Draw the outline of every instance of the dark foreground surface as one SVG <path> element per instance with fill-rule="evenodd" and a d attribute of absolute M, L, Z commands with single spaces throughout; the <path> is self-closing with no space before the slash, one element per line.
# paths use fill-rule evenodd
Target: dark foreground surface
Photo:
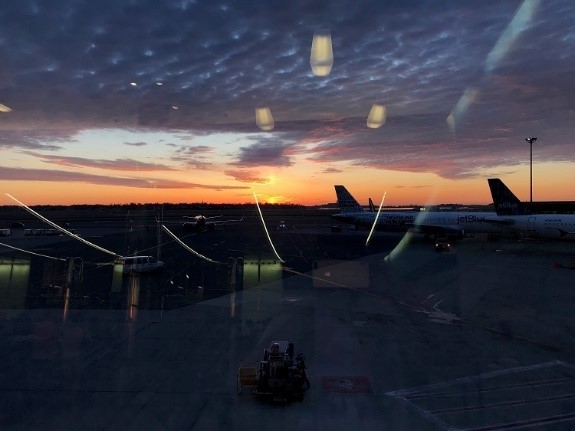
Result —
<path fill-rule="evenodd" d="M 163 235 L 161 255 L 167 267 L 163 274 L 114 279 L 110 256 L 67 238 L 28 237 L 18 231 L 0 242 L 53 257 L 77 257 L 83 262 L 70 281 L 61 274 L 64 269 L 47 258 L 4 248 L 2 253 L 0 329 L 0 430 L 117 430 L 298 429 L 435 430 L 574 429 L 575 420 L 575 351 L 574 282 L 575 244 L 506 240 L 491 242 L 480 236 L 459 241 L 450 252 L 438 253 L 423 239 L 379 234 L 365 247 L 366 232 L 331 232 L 330 216 L 280 215 L 266 219 L 277 255 L 273 251 L 257 219 L 251 216 L 212 232 L 184 232 L 174 225 L 173 231 L 190 247 L 220 264 L 202 260 Z M 272 340 L 293 340 L 296 352 L 305 354 L 311 386 L 302 402 L 276 404 L 256 399 L 246 387 L 241 396 L 235 391 L 238 366 L 260 360 Z M 130 247 L 155 255 L 157 243 L 154 219 L 142 216 L 139 220 L 102 220 L 69 223 L 85 238 L 105 248 L 123 253 Z M 243 273 L 237 273 L 238 257 L 244 258 Z M 274 230 L 282 217 L 288 230 Z"/>

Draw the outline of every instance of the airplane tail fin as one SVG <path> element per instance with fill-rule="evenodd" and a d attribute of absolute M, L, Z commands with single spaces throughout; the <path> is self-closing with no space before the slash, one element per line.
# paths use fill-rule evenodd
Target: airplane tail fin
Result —
<path fill-rule="evenodd" d="M 372 212 L 376 212 L 375 206 L 371 198 L 369 198 L 369 211 Z"/>
<path fill-rule="evenodd" d="M 490 178 L 488 181 L 496 212 L 499 215 L 513 215 L 526 214 L 526 209 L 524 205 L 502 181 L 498 178 Z"/>
<path fill-rule="evenodd" d="M 343 185 L 335 185 L 334 187 L 336 192 L 337 200 L 339 206 L 342 213 L 360 212 L 364 210 L 357 201 L 349 192 Z"/>

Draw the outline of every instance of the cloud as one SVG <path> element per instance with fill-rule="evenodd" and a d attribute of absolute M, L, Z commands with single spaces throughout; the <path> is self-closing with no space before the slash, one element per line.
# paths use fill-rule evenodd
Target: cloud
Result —
<path fill-rule="evenodd" d="M 241 186 L 216 185 L 182 182 L 170 180 L 156 179 L 146 179 L 123 177 L 104 176 L 74 172 L 54 170 L 38 169 L 26 169 L 3 167 L 0 166 L 0 180 L 13 181 L 66 182 L 77 182 L 101 185 L 123 186 L 127 187 L 140 188 L 179 189 L 198 189 L 221 190 L 232 190 L 247 189 L 247 187 Z"/>
<path fill-rule="evenodd" d="M 10 76 L 20 92 L 7 93 L 7 97 L 16 101 L 15 110 L 40 112 L 56 123 L 66 120 L 133 126 L 219 128 L 234 123 L 246 125 L 253 123 L 253 108 L 267 101 L 277 121 L 317 118 L 325 113 L 335 113 L 347 117 L 367 113 L 374 97 L 402 110 L 416 106 L 420 111 L 433 109 L 470 84 L 515 10 L 516 4 L 457 4 L 439 8 L 436 2 L 419 2 L 417 7 L 393 2 L 358 2 L 353 6 L 341 1 L 329 2 L 318 8 L 301 1 L 281 8 L 266 5 L 246 5 L 235 1 L 212 5 L 202 3 L 160 3 L 148 1 L 121 5 L 109 0 L 94 5 L 64 1 L 54 5 L 10 4 L 0 18 L 3 39 L 9 47 Z M 336 58 L 332 75 L 321 81 L 311 75 L 309 64 L 309 48 L 313 31 L 320 25 L 332 28 Z M 26 20 L 28 28 L 15 25 L 19 19 Z"/>
<path fill-rule="evenodd" d="M 214 148 L 208 146 L 202 145 L 196 146 L 179 146 L 175 152 L 178 156 L 182 158 L 190 156 L 201 156 L 214 151 Z"/>
<path fill-rule="evenodd" d="M 70 119 L 120 125 L 187 128 L 191 124 L 215 128 L 226 123 L 250 124 L 254 107 L 267 99 L 277 121 L 294 118 L 313 118 L 322 112 L 346 112 L 353 115 L 368 109 L 374 96 L 388 99 L 389 103 L 408 103 L 403 90 L 407 85 L 413 92 L 429 92 L 443 82 L 445 68 L 470 58 L 469 47 L 458 44 L 461 28 L 470 36 L 484 24 L 475 17 L 482 14 L 476 9 L 459 6 L 437 15 L 434 3 L 423 3 L 420 8 L 375 3 L 350 5 L 341 1 L 331 2 L 318 9 L 301 2 L 283 8 L 230 2 L 224 5 L 191 4 L 183 10 L 175 5 L 146 1 L 123 6 L 108 0 L 94 5 L 62 1 L 55 5 L 9 5 L 0 20 L 4 38 L 10 45 L 11 78 L 26 95 L 11 93 L 8 98 L 16 100 L 15 111 L 32 109 L 57 122 Z M 323 81 L 318 92 L 318 80 L 310 74 L 309 49 L 312 33 L 322 21 L 332 27 L 336 60 L 332 75 Z M 514 8 L 499 6 L 491 14 L 501 23 Z M 32 31 L 13 25 L 18 19 L 25 20 Z M 309 94 L 319 95 L 312 104 Z M 444 28 L 438 37 L 437 28 Z"/>
<path fill-rule="evenodd" d="M 53 2 L 7 2 L 0 17 L 0 101 L 14 110 L 0 117 L 0 149 L 22 149 L 28 151 L 65 151 L 80 130 L 112 128 L 136 131 L 161 131 L 176 136 L 228 132 L 254 133 L 255 137 L 232 155 L 231 177 L 244 181 L 236 168 L 267 166 L 287 169 L 304 157 L 319 165 L 337 163 L 344 172 L 345 164 L 414 172 L 433 172 L 445 178 L 466 178 L 479 175 L 482 168 L 504 163 L 525 163 L 524 133 L 536 135 L 546 144 L 538 160 L 575 161 L 572 143 L 575 106 L 573 101 L 575 49 L 573 26 L 575 10 L 569 2 L 554 0 L 542 1 L 533 19 L 493 63 L 492 52 L 521 2 L 505 2 L 371 1 L 289 2 L 282 4 L 232 1 L 222 2 L 159 2 L 150 0 L 83 2 L 60 0 Z M 331 29 L 335 59 L 331 75 L 324 78 L 313 77 L 309 65 L 309 50 L 313 31 L 319 28 Z M 211 147 L 163 143 L 164 148 L 177 149 L 164 157 L 194 169 L 222 168 Z M 69 158 L 44 158 L 51 163 L 129 170 L 135 166 L 131 159 L 85 161 Z M 477 97 L 457 119 L 456 136 L 450 136 L 445 120 L 467 87 L 477 89 Z M 365 119 L 373 102 L 384 103 L 388 108 L 388 122 L 382 129 L 366 132 Z M 254 124 L 254 107 L 269 105 L 275 120 L 275 131 L 263 136 Z M 155 145 L 136 140 L 122 143 L 147 150 Z M 145 164 L 151 170 L 163 165 Z M 333 168 L 321 166 L 326 174 Z"/>
<path fill-rule="evenodd" d="M 264 184 L 269 183 L 269 178 L 261 177 L 252 171 L 236 170 L 228 170 L 224 172 L 226 175 L 231 177 L 238 181 L 248 183 L 253 183 Z"/>
<path fill-rule="evenodd" d="M 330 167 L 323 169 L 322 173 L 329 174 L 335 173 L 339 173 L 343 172 L 343 170 L 331 167 Z"/>
<path fill-rule="evenodd" d="M 278 142 L 269 138 L 264 138 L 249 146 L 239 148 L 238 161 L 231 164 L 241 166 L 277 166 L 275 167 L 291 166 L 293 163 L 289 156 L 286 155 L 286 151 L 293 144 Z"/>
<path fill-rule="evenodd" d="M 393 187 L 395 188 L 402 189 L 423 189 L 428 188 L 433 186 L 427 185 L 411 186 L 397 185 Z"/>
<path fill-rule="evenodd" d="M 68 131 L 46 130 L 0 130 L 0 149 L 14 149 L 37 150 L 56 151 L 62 149 L 64 144 L 74 142 L 73 135 L 75 134 Z"/>
<path fill-rule="evenodd" d="M 190 168 L 202 170 L 207 170 L 214 169 L 216 166 L 213 161 L 210 161 L 210 154 L 214 154 L 214 148 L 208 146 L 201 145 L 197 146 L 174 146 L 176 149 L 174 153 L 170 158 L 174 162 L 184 163 L 187 168 Z"/>
<path fill-rule="evenodd" d="M 466 178 L 479 176 L 482 168 L 500 165 L 502 156 L 510 153 L 505 151 L 495 152 L 495 146 L 487 156 L 480 148 L 463 143 L 455 143 L 448 140 L 443 141 L 415 142 L 393 141 L 377 142 L 366 140 L 347 142 L 331 142 L 320 145 L 310 152 L 310 159 L 322 164 L 337 162 L 346 162 L 350 165 L 368 167 L 376 169 L 418 173 L 423 172 L 430 172 L 444 178 Z"/>
<path fill-rule="evenodd" d="M 122 171 L 174 171 L 174 168 L 164 165 L 143 162 L 131 159 L 118 159 L 114 160 L 92 159 L 77 157 L 73 157 L 58 155 L 48 155 L 27 151 L 23 153 L 38 158 L 44 162 L 54 164 L 61 166 L 97 168 L 102 169 Z"/>
<path fill-rule="evenodd" d="M 470 129 L 460 125 L 463 130 L 454 140 L 445 123 L 445 119 L 437 115 L 391 116 L 384 128 L 373 130 L 362 129 L 352 133 L 342 132 L 342 128 L 322 128 L 318 125 L 316 130 L 322 130 L 321 139 L 308 138 L 298 141 L 298 151 L 307 154 L 307 159 L 320 165 L 335 163 L 362 166 L 378 169 L 418 173 L 423 172 L 434 173 L 443 178 L 456 179 L 481 177 L 483 169 L 496 167 L 505 164 L 509 166 L 517 165 L 528 161 L 528 152 L 522 134 L 518 135 L 510 124 L 504 121 L 499 123 L 498 128 Z M 561 130 L 550 124 L 545 126 L 537 124 L 537 128 L 546 135 L 545 151 L 538 152 L 538 161 L 575 161 L 575 151 L 565 151 L 565 146 L 556 142 L 567 138 L 554 139 L 565 126 Z M 485 118 L 470 119 L 482 124 Z M 569 127 L 575 134 L 575 127 Z"/>

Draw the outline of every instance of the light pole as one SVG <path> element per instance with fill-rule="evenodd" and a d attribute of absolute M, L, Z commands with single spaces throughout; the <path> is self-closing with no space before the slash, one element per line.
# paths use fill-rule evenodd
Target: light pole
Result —
<path fill-rule="evenodd" d="M 524 139 L 530 144 L 530 204 L 529 211 L 532 212 L 532 200 L 533 202 L 532 195 L 532 145 L 537 139 L 537 137 L 529 137 Z"/>

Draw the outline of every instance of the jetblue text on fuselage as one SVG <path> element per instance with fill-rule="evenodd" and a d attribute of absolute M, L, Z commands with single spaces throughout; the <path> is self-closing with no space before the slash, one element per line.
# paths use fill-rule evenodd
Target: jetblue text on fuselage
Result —
<path fill-rule="evenodd" d="M 485 217 L 483 216 L 470 215 L 466 215 L 464 216 L 460 216 L 456 219 L 458 224 L 463 223 L 479 223 L 485 221 Z"/>
<path fill-rule="evenodd" d="M 390 224 L 396 224 L 413 223 L 414 219 L 414 217 L 413 216 L 393 215 L 384 215 L 384 217 L 385 223 Z"/>
<path fill-rule="evenodd" d="M 501 209 L 517 209 L 519 204 L 507 202 L 502 202 L 504 203 L 498 203 L 496 206 L 496 208 Z"/>

